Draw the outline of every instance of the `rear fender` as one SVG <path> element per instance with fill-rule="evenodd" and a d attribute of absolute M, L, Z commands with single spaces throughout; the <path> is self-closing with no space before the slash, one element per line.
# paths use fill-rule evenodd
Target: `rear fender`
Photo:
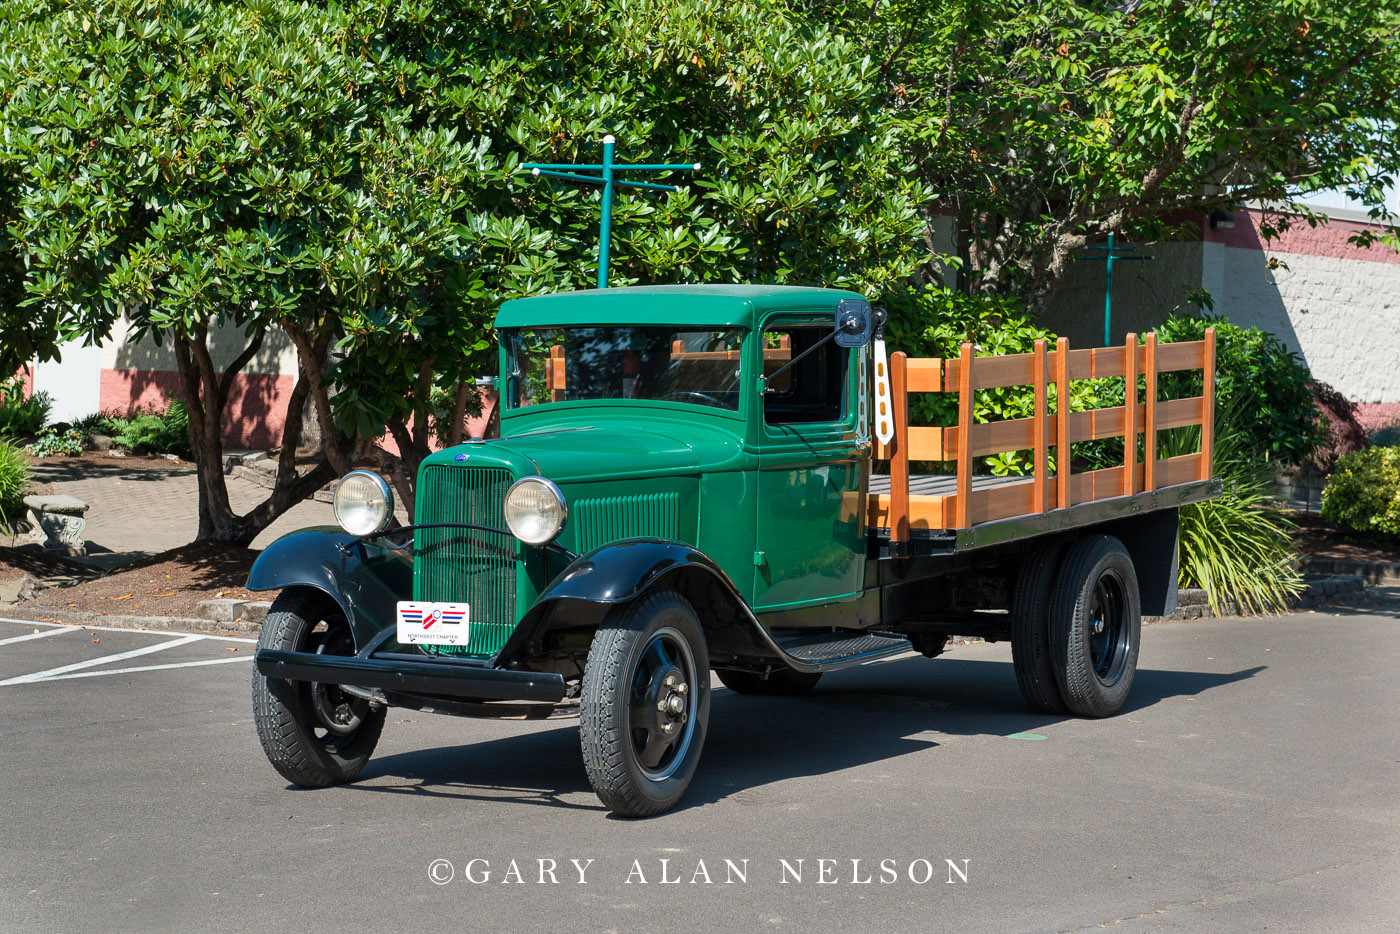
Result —
<path fill-rule="evenodd" d="M 657 539 L 632 539 L 606 544 L 575 560 L 555 578 L 525 614 L 501 652 L 497 664 L 539 653 L 545 635 L 562 629 L 594 629 L 613 607 L 624 605 L 660 587 L 677 591 L 693 605 L 704 629 L 712 662 L 761 657 L 779 659 L 783 656 L 726 575 L 712 560 L 690 545 Z"/>
<path fill-rule="evenodd" d="M 361 541 L 333 525 L 302 530 L 282 537 L 267 547 L 257 559 L 250 573 L 247 589 L 253 591 L 278 591 L 294 588 L 310 588 L 326 594 L 340 608 L 351 627 L 357 650 L 369 642 L 379 631 L 395 622 L 397 601 L 412 599 L 412 559 L 403 552 L 378 543 L 383 540 Z"/>

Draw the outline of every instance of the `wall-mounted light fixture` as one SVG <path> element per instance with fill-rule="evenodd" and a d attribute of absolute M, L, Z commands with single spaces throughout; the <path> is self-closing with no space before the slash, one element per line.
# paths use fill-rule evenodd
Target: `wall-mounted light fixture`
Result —
<path fill-rule="evenodd" d="M 1220 208 L 1212 210 L 1209 216 L 1209 221 L 1211 229 L 1216 230 L 1221 230 L 1232 229 L 1235 225 L 1234 215 L 1230 212 Z"/>

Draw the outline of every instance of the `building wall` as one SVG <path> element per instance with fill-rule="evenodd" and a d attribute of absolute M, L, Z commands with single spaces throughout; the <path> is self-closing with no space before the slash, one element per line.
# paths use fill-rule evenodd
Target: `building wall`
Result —
<path fill-rule="evenodd" d="M 1240 210 L 1233 230 L 1207 231 L 1206 251 L 1218 266 L 1215 309 L 1236 323 L 1268 330 L 1301 356 L 1316 378 L 1329 384 L 1360 405 L 1360 419 L 1371 428 L 1400 417 L 1400 331 L 1396 326 L 1400 303 L 1400 256 L 1386 246 L 1360 248 L 1348 240 L 1367 225 L 1339 218 L 1313 228 L 1300 222 L 1267 245 L 1260 234 L 1262 211 Z M 1213 272 L 1207 264 L 1207 282 Z"/>

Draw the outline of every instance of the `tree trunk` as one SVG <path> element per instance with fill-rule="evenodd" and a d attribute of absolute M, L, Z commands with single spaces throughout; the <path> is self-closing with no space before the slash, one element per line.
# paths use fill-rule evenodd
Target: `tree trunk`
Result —
<path fill-rule="evenodd" d="M 307 367 L 303 364 L 289 401 L 283 426 L 277 472 L 271 493 L 247 514 L 237 516 L 231 505 L 224 471 L 222 435 L 226 405 L 234 380 L 262 346 L 263 334 L 259 332 L 244 351 L 220 374 L 215 368 L 209 350 L 207 325 L 200 325 L 193 335 L 176 335 L 173 342 L 185 403 L 189 416 L 189 443 L 196 463 L 198 482 L 198 525 L 196 539 L 246 546 L 281 515 L 334 478 L 338 472 L 324 456 L 304 474 L 297 474 L 295 459 L 302 432 L 303 412 L 314 384 Z"/>

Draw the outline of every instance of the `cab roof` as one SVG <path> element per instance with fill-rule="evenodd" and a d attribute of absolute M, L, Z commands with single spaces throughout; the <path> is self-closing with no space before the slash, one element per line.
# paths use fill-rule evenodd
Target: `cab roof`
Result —
<path fill-rule="evenodd" d="M 726 326 L 753 328 L 756 319 L 771 311 L 831 311 L 842 299 L 863 298 L 859 294 L 843 290 L 771 285 L 733 285 L 678 285 L 596 289 L 555 294 L 508 301 L 501 306 L 495 322 L 497 328 L 575 326 L 606 324 Z"/>

